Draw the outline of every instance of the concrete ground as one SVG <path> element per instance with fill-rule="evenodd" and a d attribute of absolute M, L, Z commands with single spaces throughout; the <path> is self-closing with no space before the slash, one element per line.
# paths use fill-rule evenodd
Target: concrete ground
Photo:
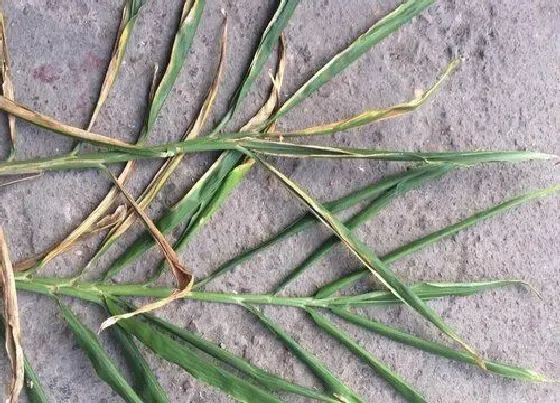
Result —
<path fill-rule="evenodd" d="M 527 149 L 560 154 L 560 103 L 560 5 L 554 1 L 462 1 L 442 0 L 366 55 L 281 121 L 281 129 L 301 128 L 412 98 L 416 89 L 429 86 L 452 56 L 463 56 L 466 61 L 429 104 L 408 116 L 319 141 L 323 143 L 407 150 Z M 560 310 L 557 305 L 560 252 L 560 197 L 556 196 L 513 210 L 395 263 L 392 268 L 408 281 L 464 281 L 501 278 L 522 278 L 534 285 L 543 296 L 543 301 L 521 288 L 495 290 L 470 298 L 446 298 L 431 305 L 486 357 L 526 366 L 560 378 Z M 111 52 L 122 4 L 114 1 L 5 0 L 4 7 L 17 101 L 76 126 L 86 125 Z M 560 167 L 550 162 L 513 165 L 489 165 L 461 170 L 397 200 L 358 232 L 379 254 L 521 192 L 558 182 Z M 211 81 L 217 58 L 222 7 L 227 12 L 230 24 L 227 72 L 214 116 L 220 117 L 277 2 L 272 0 L 209 0 L 192 50 L 179 79 L 158 120 L 150 142 L 159 144 L 179 137 L 191 121 Z M 0 224 L 8 235 L 13 261 L 38 254 L 60 240 L 92 210 L 110 187 L 105 177 L 95 171 L 49 173 L 34 181 L 0 188 Z M 261 168 L 257 166 L 181 257 L 200 276 L 276 231 L 303 211 L 298 202 Z M 560 402 L 558 386 L 510 381 L 385 340 L 348 325 L 343 325 L 366 348 L 386 362 L 433 402 Z M 120 399 L 98 378 L 50 299 L 21 292 L 19 296 L 25 350 L 53 402 L 114 402 Z M 286 31 L 288 63 L 283 98 L 289 96 L 328 59 L 395 6 L 396 2 L 360 0 L 344 1 L 302 1 Z M 153 63 L 164 65 L 182 1 L 150 0 L 141 12 L 118 80 L 94 131 L 131 141 L 139 129 Z M 317 380 L 246 312 L 234 306 L 186 303 L 167 307 L 158 313 L 179 325 L 198 332 L 267 369 L 298 382 L 318 386 Z M 319 331 L 299 312 L 294 309 L 266 308 L 267 312 L 368 401 L 398 401 L 399 397 L 364 364 Z M 280 168 L 321 200 L 332 199 L 402 167 L 392 164 L 361 161 L 275 160 Z M 316 228 L 279 244 L 213 284 L 211 290 L 265 292 L 329 233 Z M 149 360 L 173 402 L 222 402 L 230 399 L 195 380 L 175 366 L 148 354 Z M 292 295 L 310 293 L 318 286 L 358 265 L 348 252 L 338 247 L 285 292 Z M 154 218 L 178 199 L 210 164 L 211 155 L 188 157 L 149 211 Z M 68 152 L 71 141 L 18 121 L 18 159 Z M 429 338 L 441 339 L 437 332 L 406 308 L 368 309 L 370 316 Z M 75 274 L 95 250 L 98 239 L 88 241 L 46 267 L 44 274 Z M 270 82 L 265 73 L 230 127 L 238 126 L 261 106 Z M 156 250 L 122 274 L 121 280 L 139 279 L 153 269 L 160 256 Z M 96 328 L 104 317 L 98 308 L 67 300 L 84 321 Z M 128 188 L 138 193 L 159 164 L 143 161 Z M 143 227 L 139 226 L 112 250 L 95 271 L 101 272 Z M 0 155 L 7 155 L 7 132 L 3 123 L 0 135 Z M 3 352 L 0 378 L 5 384 L 8 372 Z M 109 334 L 103 334 L 104 343 L 115 353 Z"/>

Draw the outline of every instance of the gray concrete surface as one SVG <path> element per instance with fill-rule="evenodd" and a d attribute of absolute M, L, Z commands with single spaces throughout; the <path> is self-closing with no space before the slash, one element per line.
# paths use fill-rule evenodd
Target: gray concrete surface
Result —
<path fill-rule="evenodd" d="M 412 97 L 415 89 L 428 86 L 451 57 L 461 55 L 467 60 L 428 106 L 411 115 L 320 141 L 338 144 L 412 150 L 529 149 L 559 154 L 560 36 L 560 5 L 555 1 L 445 1 L 441 1 L 372 51 L 281 121 L 280 128 L 300 128 Z M 557 306 L 560 251 L 559 196 L 516 209 L 398 262 L 393 267 L 404 279 L 459 281 L 517 277 L 529 281 L 544 295 L 542 301 L 523 289 L 496 290 L 474 297 L 436 301 L 432 305 L 487 357 L 525 365 L 558 378 L 560 374 L 560 310 Z M 120 14 L 121 1 L 5 0 L 4 5 L 17 101 L 73 125 L 85 125 L 108 61 Z M 463 170 L 402 197 L 359 231 L 363 239 L 380 253 L 518 193 L 558 181 L 560 168 L 552 163 L 529 163 L 520 165 L 492 165 Z M 217 58 L 221 7 L 230 18 L 228 67 L 215 115 L 220 116 L 277 1 L 244 0 L 240 2 L 209 0 L 192 50 L 179 79 L 158 120 L 150 142 L 161 143 L 179 137 L 192 118 L 210 82 Z M 99 201 L 110 186 L 100 173 L 90 172 L 49 173 L 32 182 L 0 189 L 0 223 L 7 233 L 14 261 L 40 253 L 68 233 Z M 199 276 L 282 227 L 303 209 L 274 179 L 257 166 L 181 257 Z M 382 358 L 433 402 L 560 402 L 558 387 L 509 381 L 414 350 L 344 325 L 368 350 Z M 25 350 L 54 402 L 114 402 L 120 399 L 97 377 L 62 320 L 54 303 L 43 297 L 19 293 Z M 302 1 L 286 31 L 288 51 L 287 79 L 281 96 L 287 97 L 330 57 L 392 8 L 396 2 L 359 0 L 345 1 Z M 130 140 L 138 131 L 151 65 L 164 62 L 178 17 L 181 1 L 151 0 L 141 13 L 120 76 L 94 131 Z M 242 310 L 232 306 L 187 303 L 170 306 L 159 314 L 196 331 L 280 375 L 312 386 L 318 383 L 299 362 Z M 292 309 L 268 308 L 267 312 L 368 401 L 399 401 L 395 393 L 361 362 L 317 330 L 302 314 Z M 279 166 L 320 200 L 328 200 L 400 168 L 396 165 L 361 161 L 313 161 L 277 160 Z M 312 230 L 280 244 L 215 283 L 211 289 L 264 292 L 329 234 L 324 230 Z M 218 402 L 230 400 L 171 365 L 149 354 L 149 360 L 173 402 Z M 336 249 L 286 291 L 290 294 L 302 294 L 358 265 L 345 249 Z M 68 152 L 72 142 L 18 121 L 18 158 Z M 188 157 L 149 211 L 154 218 L 179 197 L 211 162 L 210 156 Z M 441 339 L 437 332 L 405 308 L 369 310 L 369 315 L 424 336 Z M 98 240 L 90 240 L 45 268 L 45 274 L 74 274 L 94 251 Z M 238 125 L 261 105 L 269 82 L 265 73 L 231 127 Z M 121 275 L 121 281 L 140 278 L 153 268 L 159 255 L 155 251 Z M 99 309 L 69 300 L 73 309 L 95 329 L 103 318 Z M 157 167 L 157 162 L 142 162 L 129 188 L 138 192 Z M 100 263 L 99 271 L 135 237 L 131 233 Z M 7 155 L 7 132 L 1 124 L 0 155 Z M 6 382 L 7 366 L 1 352 L 0 381 Z M 110 351 L 116 352 L 108 335 L 102 335 Z"/>

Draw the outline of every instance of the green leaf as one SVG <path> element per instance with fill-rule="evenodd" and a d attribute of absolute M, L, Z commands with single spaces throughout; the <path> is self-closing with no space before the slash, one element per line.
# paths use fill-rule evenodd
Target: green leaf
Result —
<path fill-rule="evenodd" d="M 208 341 L 194 333 L 175 326 L 152 315 L 143 315 L 151 322 L 187 343 L 219 360 L 224 363 L 242 372 L 271 391 L 283 391 L 290 392 L 317 400 L 333 402 L 337 401 L 313 389 L 301 386 L 297 384 L 289 382 L 282 378 L 266 371 L 253 365 L 244 359 L 233 354 L 214 343 Z"/>
<path fill-rule="evenodd" d="M 327 389 L 330 392 L 338 399 L 345 402 L 361 402 L 364 400 L 343 383 L 333 374 L 325 366 L 321 361 L 308 351 L 301 346 L 289 335 L 278 326 L 274 321 L 269 318 L 257 308 L 250 305 L 244 305 L 247 310 L 251 313 L 270 331 L 295 355 L 315 374 Z"/>
<path fill-rule="evenodd" d="M 192 238 L 210 219 L 237 186 L 245 177 L 254 163 L 251 159 L 238 165 L 229 172 L 217 190 L 213 195 L 208 203 L 201 203 L 200 207 L 191 217 L 187 226 L 173 245 L 174 250 L 178 251 L 185 247 Z M 157 280 L 163 274 L 167 264 L 163 261 L 156 273 L 153 277 L 150 282 Z"/>
<path fill-rule="evenodd" d="M 280 401 L 268 392 L 254 385 L 216 365 L 210 360 L 203 357 L 184 345 L 179 343 L 169 336 L 137 318 L 122 319 L 118 324 L 128 333 L 133 335 L 156 354 L 168 361 L 178 365 L 188 372 L 195 378 L 221 390 L 237 400 L 245 402 L 278 402 Z M 112 315 L 119 315 L 127 312 L 114 300 L 107 298 L 106 303 Z"/>
<path fill-rule="evenodd" d="M 66 322 L 73 333 L 79 344 L 86 354 L 93 366 L 98 376 L 104 381 L 127 402 L 135 402 L 142 403 L 142 400 L 130 386 L 100 344 L 95 335 L 91 330 L 84 325 L 79 320 L 66 305 L 59 301 L 63 316 Z"/>
<path fill-rule="evenodd" d="M 546 197 L 560 191 L 560 183 L 547 188 L 531 191 L 496 205 L 488 209 L 479 212 L 467 218 L 456 223 L 417 239 L 390 252 L 381 258 L 387 265 L 397 260 L 436 242 L 444 238 L 455 234 L 478 223 L 483 220 L 491 218 L 506 210 L 534 200 Z M 321 298 L 330 296 L 339 290 L 352 284 L 369 275 L 369 270 L 361 268 L 353 273 L 340 278 L 320 288 L 315 295 Z"/>
<path fill-rule="evenodd" d="M 412 387 L 407 384 L 399 375 L 395 373 L 385 364 L 362 347 L 345 332 L 337 327 L 326 318 L 315 310 L 311 309 L 305 309 L 317 326 L 318 326 L 338 341 L 371 367 L 374 371 L 388 383 L 408 402 L 426 402 L 426 400 Z"/>
<path fill-rule="evenodd" d="M 333 308 L 332 312 L 349 322 L 388 338 L 393 341 L 411 346 L 430 353 L 449 359 L 474 365 L 478 365 L 478 362 L 469 354 L 452 349 L 442 344 L 437 343 L 412 335 L 363 316 L 352 313 L 345 309 L 339 308 Z M 520 380 L 534 382 L 544 382 L 548 381 L 545 376 L 535 371 L 498 362 L 484 360 L 484 364 L 487 370 L 504 377 Z"/>
<path fill-rule="evenodd" d="M 46 394 L 37 375 L 34 371 L 32 367 L 27 359 L 24 354 L 24 389 L 28 398 L 31 403 L 45 403 L 49 401 Z M 3 345 L 5 342 L 5 323 L 4 318 L 0 313 L 0 341 Z"/>
<path fill-rule="evenodd" d="M 213 82 L 194 122 L 184 134 L 182 139 L 195 138 L 199 136 L 206 122 L 209 117 L 216 98 L 225 67 L 225 63 L 227 46 L 227 19 L 224 17 L 222 29 L 221 50 L 217 68 Z M 141 209 L 146 209 L 161 190 L 165 184 L 182 161 L 184 154 L 178 154 L 167 159 L 138 198 L 137 202 Z M 96 253 L 89 261 L 86 267 L 92 266 L 110 247 L 117 240 L 131 227 L 137 217 L 136 214 L 131 213 L 111 230 L 98 248 Z"/>
<path fill-rule="evenodd" d="M 168 65 L 162 78 L 155 92 L 153 100 L 150 106 L 146 123 L 140 136 L 140 140 L 144 139 L 151 132 L 156 119 L 164 103 L 171 91 L 177 77 L 181 70 L 186 57 L 192 45 L 193 39 L 200 22 L 205 2 L 204 0 L 184 0 L 184 4 L 180 23 L 174 39 Z"/>
<path fill-rule="evenodd" d="M 165 392 L 159 383 L 155 375 L 142 355 L 131 336 L 118 326 L 112 326 L 111 331 L 115 336 L 123 354 L 127 360 L 128 366 L 131 371 L 133 379 L 133 388 L 145 402 L 164 403 L 169 401 Z"/>
<path fill-rule="evenodd" d="M 443 165 L 432 170 L 413 177 L 407 177 L 390 188 L 372 201 L 361 211 L 345 222 L 344 224 L 349 230 L 353 230 L 372 218 L 380 211 L 388 205 L 394 198 L 419 186 L 429 180 L 436 179 L 453 169 L 451 166 Z M 340 243 L 339 238 L 334 235 L 325 241 L 318 247 L 300 264 L 286 275 L 275 287 L 274 293 L 278 293 L 293 280 L 298 277 L 309 267 L 315 262 L 325 255 L 334 247 Z M 332 212 L 326 205 L 325 208 Z"/>
<path fill-rule="evenodd" d="M 265 127 L 286 114 L 290 110 L 312 94 L 328 81 L 346 68 L 366 52 L 421 12 L 434 1 L 432 0 L 407 0 L 388 15 L 372 26 L 345 49 L 336 55 L 318 71 L 314 74 L 312 78 L 296 91 L 268 121 L 261 125 L 259 128 Z"/>
<path fill-rule="evenodd" d="M 441 317 L 397 277 L 385 263 L 359 239 L 339 220 L 320 204 L 313 199 L 288 178 L 274 167 L 259 157 L 253 157 L 277 177 L 334 233 L 335 233 L 348 248 L 371 272 L 385 286 L 398 298 L 428 320 L 444 333 L 457 342 L 476 359 L 480 361 L 478 354 L 449 326 L 445 323 Z"/>

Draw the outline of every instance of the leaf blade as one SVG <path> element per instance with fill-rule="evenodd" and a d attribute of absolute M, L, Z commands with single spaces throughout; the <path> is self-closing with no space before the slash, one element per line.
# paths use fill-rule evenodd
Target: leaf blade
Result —
<path fill-rule="evenodd" d="M 104 381 L 127 402 L 141 403 L 142 401 L 128 383 L 107 354 L 101 346 L 97 338 L 90 329 L 85 326 L 69 308 L 60 301 L 58 301 L 62 312 L 63 317 L 74 335 L 80 346 L 84 351 L 92 364 L 98 376 Z"/>

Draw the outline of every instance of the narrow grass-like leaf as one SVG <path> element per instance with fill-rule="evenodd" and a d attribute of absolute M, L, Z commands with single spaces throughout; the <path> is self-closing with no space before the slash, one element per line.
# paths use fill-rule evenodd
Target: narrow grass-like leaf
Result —
<path fill-rule="evenodd" d="M 119 69 L 121 65 L 140 10 L 143 4 L 143 0 L 127 0 L 123 8 L 121 19 L 117 32 L 116 40 L 114 44 L 110 61 L 102 84 L 100 89 L 98 98 L 88 124 L 86 130 L 90 131 L 95 123 L 103 105 L 106 101 L 113 85 L 117 78 Z M 36 261 L 30 267 L 38 269 L 58 255 L 71 248 L 78 239 L 82 239 L 88 232 L 91 233 L 91 228 L 96 225 L 97 220 L 103 220 L 103 216 L 111 206 L 117 193 L 114 188 L 109 191 L 105 197 L 83 222 L 77 227 L 62 241 L 46 252 Z M 128 163 L 119 176 L 119 182 L 124 183 L 133 171 L 133 163 Z M 79 142 L 74 148 L 73 153 L 78 153 L 80 145 Z"/>
<path fill-rule="evenodd" d="M 28 398 L 31 403 L 47 403 L 48 400 L 40 381 L 24 354 L 24 389 Z M 4 319 L 2 315 L 0 315 L 0 342 L 5 343 L 5 334 L 6 328 Z"/>
<path fill-rule="evenodd" d="M 408 402 L 426 402 L 426 400 L 411 386 L 403 379 L 384 363 L 361 346 L 345 332 L 336 326 L 325 317 L 312 309 L 306 309 L 306 311 L 314 321 L 316 325 L 334 338 L 371 367 L 374 371 L 388 383 Z"/>
<path fill-rule="evenodd" d="M 252 155 L 256 159 L 278 178 L 334 233 L 335 233 L 348 248 L 371 272 L 385 286 L 399 299 L 418 313 L 423 316 L 442 332 L 457 342 L 476 359 L 480 362 L 481 359 L 476 351 L 463 340 L 443 319 L 396 276 L 387 265 L 380 260 L 374 252 L 357 237 L 339 220 L 292 181 L 273 166 L 259 157 Z"/>
<path fill-rule="evenodd" d="M 433 354 L 453 360 L 473 365 L 478 365 L 477 361 L 469 354 L 455 350 L 444 345 L 430 341 L 383 324 L 377 321 L 352 313 L 345 309 L 341 308 L 332 308 L 332 312 L 351 323 L 386 337 L 393 341 L 411 346 Z M 484 363 L 487 370 L 504 377 L 520 380 L 534 382 L 548 382 L 546 376 L 535 371 L 498 362 L 485 360 Z"/>
<path fill-rule="evenodd" d="M 146 318 L 160 328 L 179 338 L 185 342 L 210 355 L 216 359 L 242 372 L 271 391 L 285 391 L 321 401 L 334 402 L 338 401 L 316 390 L 298 385 L 255 366 L 246 360 L 233 354 L 227 350 L 214 343 L 208 341 L 194 333 L 178 327 L 151 315 L 145 315 Z"/>
<path fill-rule="evenodd" d="M 402 181 L 387 190 L 358 213 L 344 223 L 349 230 L 353 230 L 366 222 L 375 216 L 384 208 L 396 197 L 417 187 L 429 180 L 437 179 L 451 170 L 451 166 L 444 165 L 433 170 L 411 178 Z M 333 235 L 318 247 L 301 263 L 287 274 L 275 287 L 274 293 L 278 293 L 293 280 L 298 277 L 309 267 L 315 262 L 325 255 L 334 247 L 340 243 L 340 239 L 337 236 Z"/>
<path fill-rule="evenodd" d="M 173 225 L 161 227 L 163 231 L 169 231 L 180 223 L 186 221 L 194 224 L 186 228 L 196 228 L 197 217 L 202 213 L 203 217 L 212 212 L 219 207 L 216 201 L 212 201 L 215 193 L 221 189 L 219 200 L 226 195 L 225 191 L 230 192 L 233 184 L 232 180 L 239 182 L 242 178 L 238 174 L 228 175 L 235 168 L 243 155 L 236 151 L 230 151 L 221 155 L 218 159 L 193 187 L 172 210 L 162 218 L 162 223 L 172 223 L 169 218 L 173 218 Z M 210 136 L 216 136 L 232 117 L 235 111 L 260 73 L 266 61 L 276 45 L 281 34 L 297 5 L 298 0 L 281 0 L 276 12 L 264 32 L 250 66 L 235 94 L 227 113 L 213 130 Z M 109 278 L 115 275 L 129 262 L 149 247 L 149 241 L 144 234 L 120 257 L 116 260 L 106 273 L 105 278 Z M 230 184 L 222 185 L 222 181 L 230 178 Z M 283 61 L 282 53 L 278 60 Z M 229 150 L 236 150 L 236 147 L 230 147 Z M 188 234 L 183 237 L 188 240 Z M 159 275 L 160 271 L 155 275 Z"/>
<path fill-rule="evenodd" d="M 183 135 L 183 140 L 190 138 L 195 138 L 199 136 L 209 116 L 215 101 L 225 66 L 227 46 L 227 20 L 225 16 L 224 18 L 221 41 L 221 48 L 217 71 L 215 77 L 208 93 L 195 121 L 189 130 Z M 160 169 L 146 188 L 138 200 L 139 207 L 144 210 L 151 203 L 183 159 L 184 154 L 179 154 L 167 159 Z M 88 264 L 88 266 L 92 266 L 118 238 L 127 231 L 134 222 L 136 217 L 136 214 L 130 214 L 117 226 L 110 232 Z"/>
<path fill-rule="evenodd" d="M 344 50 L 336 55 L 326 64 L 312 76 L 313 77 L 294 93 L 268 121 L 263 124 L 259 128 L 265 127 L 286 114 L 290 110 L 312 94 L 328 81 L 346 68 L 366 52 L 374 46 L 422 11 L 434 1 L 432 0 L 407 0 L 393 11 L 371 27 Z"/>
<path fill-rule="evenodd" d="M 0 226 L 0 276 L 2 288 L 5 323 L 5 346 L 10 364 L 11 378 L 7 391 L 6 403 L 17 403 L 24 384 L 24 355 L 23 351 L 20 321 L 17 300 L 17 296 L 15 280 L 13 268 L 6 240 L 2 229 Z"/>
<path fill-rule="evenodd" d="M 409 101 L 395 105 L 385 109 L 372 109 L 350 118 L 343 119 L 333 123 L 316 126 L 300 130 L 293 134 L 289 132 L 285 133 L 268 133 L 261 135 L 267 137 L 280 137 L 327 135 L 359 127 L 378 121 L 400 116 L 416 110 L 424 104 L 438 89 L 443 82 L 457 67 L 461 60 L 456 59 L 449 63 L 441 77 L 428 89 L 413 99 Z"/>
<path fill-rule="evenodd" d="M 340 198 L 323 204 L 332 213 L 337 213 L 354 206 L 361 202 L 371 200 L 399 183 L 412 179 L 419 175 L 442 169 L 440 167 L 426 166 L 422 166 L 394 175 L 390 175 L 371 185 L 367 185 Z M 311 213 L 306 213 L 291 224 L 285 227 L 272 237 L 266 240 L 253 248 L 249 249 L 219 266 L 216 270 L 206 277 L 199 279 L 192 288 L 198 289 L 214 279 L 225 274 L 237 266 L 251 258 L 265 249 L 288 237 L 296 234 L 304 230 L 317 223 L 316 217 Z"/>
<path fill-rule="evenodd" d="M 417 239 L 390 252 L 381 258 L 387 265 L 414 252 L 476 224 L 481 221 L 495 216 L 506 210 L 534 200 L 549 196 L 560 191 L 560 183 L 547 188 L 531 191 L 496 205 L 488 209 L 479 212 L 461 221 Z M 362 268 L 350 274 L 335 280 L 319 289 L 315 295 L 320 298 L 330 296 L 339 290 L 352 284 L 369 275 L 369 270 Z"/>
<path fill-rule="evenodd" d="M 126 357 L 128 365 L 132 375 L 133 379 L 132 385 L 137 394 L 146 402 L 165 403 L 169 401 L 165 392 L 159 383 L 155 375 L 142 355 L 135 343 L 132 337 L 119 326 L 113 326 L 112 331 L 124 356 Z"/>
<path fill-rule="evenodd" d="M 127 402 L 143 402 L 140 398 L 128 383 L 99 343 L 95 334 L 80 321 L 66 305 L 59 301 L 64 319 L 74 335 L 78 343 L 87 355 L 95 370 L 98 376 L 104 381 Z"/>
<path fill-rule="evenodd" d="M 151 103 L 146 125 L 139 139 L 145 138 L 151 132 L 156 119 L 165 101 L 170 93 L 187 55 L 190 50 L 196 31 L 200 22 L 205 3 L 205 0 L 184 0 L 184 4 L 180 23 L 174 39 L 168 65 L 154 95 L 153 103 Z"/>
<path fill-rule="evenodd" d="M 92 133 L 80 128 L 64 124 L 51 117 L 32 110 L 15 102 L 3 95 L 0 98 L 0 110 L 26 121 L 48 130 L 51 130 L 62 135 L 82 141 L 105 146 L 119 146 L 125 149 L 133 146 L 128 143 L 106 136 Z"/>
<path fill-rule="evenodd" d="M 204 5 L 204 1 L 197 1 L 185 0 L 181 22 L 172 49 L 169 63 L 162 79 L 156 87 L 155 80 L 156 69 L 148 100 L 149 107 L 145 122 L 136 143 L 142 144 L 150 133 L 156 118 L 169 94 L 183 64 L 185 56 L 190 49 L 194 35 L 198 26 Z M 110 86 L 116 77 L 117 69 L 120 64 L 139 10 L 141 6 L 141 2 L 135 0 L 125 5 L 121 27 L 125 17 L 128 19 L 118 39 L 106 78 L 103 84 L 100 96 L 107 96 Z M 97 207 L 59 246 L 50 251 L 34 266 L 34 270 L 38 269 L 68 248 L 86 231 L 98 220 L 102 218 L 112 204 L 117 193 L 117 189 L 113 187 Z M 28 119 L 42 127 L 86 141 L 101 140 L 96 143 L 115 144 L 110 138 L 93 134 L 92 136 L 86 135 L 93 124 L 95 116 L 92 116 L 88 130 L 82 130 L 60 123 L 53 119 L 16 105 L 11 105 L 23 114 L 19 118 Z M 119 178 L 120 183 L 123 183 L 134 169 L 134 164 L 129 160 Z M 101 107 L 100 98 L 96 108 Z M 127 143 L 115 141 L 122 145 Z"/>
<path fill-rule="evenodd" d="M 91 130 L 103 105 L 107 99 L 110 91 L 117 77 L 120 66 L 122 62 L 135 24 L 140 10 L 143 4 L 143 0 L 127 0 L 124 6 L 120 22 L 117 33 L 117 37 L 112 52 L 110 61 L 102 84 L 99 93 L 98 99 L 89 121 L 87 128 L 88 131 Z"/>
<path fill-rule="evenodd" d="M 158 223 L 158 227 L 164 232 L 169 231 L 181 222 L 189 221 L 195 213 L 203 211 L 206 205 L 212 198 L 214 194 L 220 187 L 222 182 L 241 159 L 242 155 L 234 150 L 222 155 L 187 193 Z M 212 133 L 216 135 L 229 120 L 237 107 L 243 99 L 258 76 L 295 8 L 297 1 L 291 0 L 282 0 L 279 5 L 275 14 L 264 32 L 250 67 L 238 89 L 229 110 Z M 153 245 L 149 236 L 143 234 L 130 248 L 113 263 L 106 273 L 104 278 L 109 278 L 119 273 L 125 265 Z M 183 152 L 189 152 L 187 147 Z M 231 151 L 236 149 L 232 146 Z"/>
<path fill-rule="evenodd" d="M 133 335 L 156 354 L 166 360 L 178 365 L 188 372 L 195 378 L 221 390 L 237 400 L 245 402 L 278 402 L 280 401 L 268 392 L 256 386 L 216 365 L 210 360 L 196 353 L 191 349 L 183 345 L 164 333 L 159 331 L 138 318 L 120 320 L 119 325 L 129 334 Z M 114 300 L 107 298 L 106 305 L 113 316 L 123 315 L 127 312 Z"/>
<path fill-rule="evenodd" d="M 361 402 L 364 400 L 343 383 L 333 374 L 329 371 L 321 361 L 308 351 L 301 346 L 288 334 L 256 307 L 249 305 L 245 305 L 245 308 L 251 313 L 270 331 L 285 345 L 289 348 L 292 353 L 298 357 L 319 379 L 323 383 L 324 387 L 338 399 L 344 402 Z"/>
<path fill-rule="evenodd" d="M 0 10 L 0 71 L 2 83 L 2 94 L 9 99 L 14 100 L 14 88 L 10 65 L 10 59 L 8 49 L 6 29 L 6 24 L 3 13 Z M 8 160 L 14 159 L 15 155 L 16 133 L 16 123 L 14 115 L 9 114 L 7 118 L 11 144 L 11 148 Z"/>

